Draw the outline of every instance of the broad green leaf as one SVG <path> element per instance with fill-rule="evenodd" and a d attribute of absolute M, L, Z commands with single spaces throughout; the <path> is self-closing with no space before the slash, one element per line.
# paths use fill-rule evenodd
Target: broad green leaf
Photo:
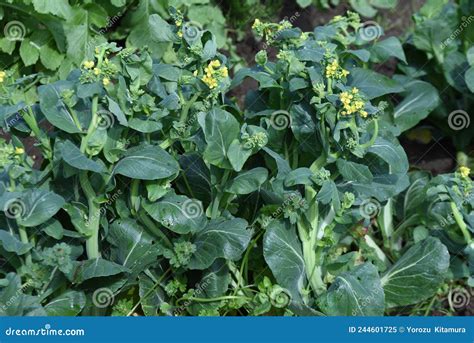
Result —
<path fill-rule="evenodd" d="M 182 171 L 178 180 L 178 187 L 181 192 L 192 198 L 199 199 L 206 204 L 209 204 L 211 200 L 211 178 L 209 169 L 198 153 L 190 153 L 179 156 L 179 163 Z"/>
<path fill-rule="evenodd" d="M 258 167 L 241 173 L 227 183 L 225 190 L 230 193 L 242 195 L 248 194 L 258 190 L 268 177 L 268 172 L 266 168 Z"/>
<path fill-rule="evenodd" d="M 294 170 L 293 170 L 289 173 L 288 174 L 285 179 L 285 186 L 287 187 L 291 187 L 293 186 L 302 184 L 303 185 L 310 185 L 313 183 L 312 179 L 313 175 L 313 172 L 308 168 L 299 168 Z"/>
<path fill-rule="evenodd" d="M 107 240 L 113 247 L 111 248 L 110 259 L 116 263 L 121 265 L 131 271 L 132 275 L 136 275 L 157 261 L 158 256 L 162 255 L 162 249 L 160 245 L 155 243 L 153 237 L 149 234 L 135 221 L 131 219 L 120 219 L 113 222 L 109 229 Z"/>
<path fill-rule="evenodd" d="M 196 247 L 196 251 L 193 255 L 188 265 L 189 269 L 207 269 L 218 258 L 223 258 L 234 261 L 238 260 L 247 247 L 252 235 L 252 230 L 248 229 L 248 223 L 242 219 L 231 219 L 229 220 L 222 218 L 211 220 L 204 229 L 197 233 L 192 241 Z"/>
<path fill-rule="evenodd" d="M 161 199 L 157 202 L 152 203 L 146 202 L 142 203 L 144 208 L 153 219 L 174 232 L 181 234 L 194 233 L 203 228 L 206 224 L 203 207 L 199 200 L 191 199 L 185 196 L 180 195 L 170 194 Z"/>
<path fill-rule="evenodd" d="M 70 141 L 66 140 L 57 144 L 62 158 L 66 163 L 75 168 L 81 170 L 86 170 L 98 173 L 103 173 L 105 170 L 103 166 L 97 162 L 88 158 L 81 152 L 79 148 Z"/>
<path fill-rule="evenodd" d="M 363 16 L 366 17 L 370 18 L 375 16 L 377 12 L 377 10 L 372 7 L 369 1 L 370 0 L 349 0 L 349 2 L 352 8 Z"/>
<path fill-rule="evenodd" d="M 176 34 L 172 30 L 171 26 L 157 14 L 153 14 L 148 18 L 148 22 L 150 26 L 151 37 L 154 41 L 162 43 L 165 42 L 173 42 L 176 38 Z"/>
<path fill-rule="evenodd" d="M 343 177 L 345 181 L 354 181 L 362 183 L 369 183 L 373 181 L 373 176 L 369 169 L 366 165 L 344 160 L 345 159 L 338 159 L 336 163 L 339 171 Z"/>
<path fill-rule="evenodd" d="M 279 285 L 289 290 L 293 301 L 298 302 L 302 302 L 302 292 L 306 285 L 305 263 L 301 249 L 301 245 L 298 239 L 295 229 L 282 221 L 273 220 L 265 233 L 263 243 L 263 251 L 264 257 Z"/>
<path fill-rule="evenodd" d="M 354 68 L 350 70 L 349 81 L 349 85 L 352 87 L 356 87 L 362 91 L 367 97 L 370 100 L 387 94 L 394 93 L 400 93 L 405 89 L 396 81 L 386 76 L 376 72 L 369 69 Z"/>
<path fill-rule="evenodd" d="M 18 203 L 22 209 L 21 213 L 17 219 L 18 224 L 23 226 L 30 227 L 41 225 L 57 213 L 63 206 L 65 202 L 63 198 L 53 192 L 39 189 L 35 189 L 33 190 L 29 190 L 23 193 Z"/>
<path fill-rule="evenodd" d="M 198 118 L 199 123 L 203 130 L 207 144 L 206 148 L 203 155 L 204 159 L 209 163 L 224 168 L 229 168 L 230 165 L 227 159 L 228 151 L 231 144 L 235 139 L 237 139 L 240 132 L 239 124 L 235 118 L 230 113 L 218 108 L 213 108 L 209 113 L 201 113 Z"/>
<path fill-rule="evenodd" d="M 179 170 L 179 166 L 175 159 L 159 146 L 145 145 L 141 145 L 130 149 L 126 152 L 124 156 L 116 165 L 112 173 L 123 175 L 133 179 L 148 180 L 154 180 L 165 179 L 177 174 Z"/>
<path fill-rule="evenodd" d="M 78 64 L 82 62 L 87 57 L 92 57 L 94 52 L 95 47 L 105 42 L 107 40 L 101 35 L 94 35 L 90 29 L 91 25 L 94 24 L 96 14 L 93 9 L 89 11 L 84 7 L 75 7 L 73 15 L 64 26 L 64 29 L 68 44 L 67 47 L 67 55 Z"/>
<path fill-rule="evenodd" d="M 10 233 L 4 230 L 0 230 L 0 244 L 3 248 L 5 251 L 14 253 L 18 255 L 22 255 L 26 253 L 32 249 L 33 245 L 30 243 L 24 243 L 20 241 L 17 237 Z"/>
<path fill-rule="evenodd" d="M 44 306 L 44 308 L 48 316 L 75 316 L 79 314 L 85 306 L 86 302 L 86 298 L 83 292 L 70 290 L 52 299 L 49 303 Z"/>
<path fill-rule="evenodd" d="M 385 300 L 388 307 L 404 306 L 418 303 L 433 296 L 447 276 L 450 257 L 447 248 L 437 238 L 429 237 L 423 241 L 415 244 L 384 274 L 381 280 L 385 293 Z"/>
<path fill-rule="evenodd" d="M 416 80 L 408 80 L 400 78 L 400 81 L 404 81 L 404 86 L 407 92 L 401 94 L 406 96 L 402 102 L 398 104 L 394 111 L 394 122 L 399 127 L 402 132 L 407 130 L 413 127 L 428 116 L 440 103 L 439 95 L 437 89 L 427 82 Z"/>
<path fill-rule="evenodd" d="M 32 44 L 31 43 L 30 39 L 26 38 L 21 43 L 19 52 L 25 66 L 29 66 L 35 64 L 37 61 L 39 57 L 39 50 Z"/>
<path fill-rule="evenodd" d="M 325 293 L 318 298 L 318 303 L 324 313 L 333 316 L 382 316 L 384 313 L 384 293 L 378 273 L 377 269 L 371 263 L 365 263 L 348 272 L 340 274 L 331 285 L 326 293 Z"/>
<path fill-rule="evenodd" d="M 48 69 L 53 70 L 57 70 L 60 66 L 65 56 L 49 45 L 47 44 L 46 44 L 42 46 L 41 47 L 39 51 L 39 55 L 41 63 Z"/>
<path fill-rule="evenodd" d="M 61 97 L 60 92 L 65 89 L 69 89 L 72 87 L 72 83 L 67 81 L 61 81 L 54 84 L 43 85 L 38 88 L 38 94 L 40 102 L 40 107 L 43 114 L 51 124 L 68 133 L 78 133 L 82 132 L 82 128 L 78 127 L 73 117 L 62 100 Z"/>
<path fill-rule="evenodd" d="M 474 93 L 474 67 L 471 67 L 466 71 L 465 76 L 465 80 L 468 87 L 471 92 Z"/>
<path fill-rule="evenodd" d="M 126 272 L 129 270 L 123 266 L 107 260 L 100 258 L 91 259 L 79 262 L 75 269 L 73 273 L 73 277 L 72 282 L 78 284 L 90 279 L 102 277 L 107 277 L 115 275 Z"/>
<path fill-rule="evenodd" d="M 45 0 L 32 0 L 34 8 L 38 13 L 47 14 L 51 14 L 62 18 L 67 19 L 72 16 L 72 8 L 69 4 L 68 0 L 57 0 L 53 1 Z"/>
<path fill-rule="evenodd" d="M 25 298 L 24 292 L 26 292 L 28 287 L 22 288 L 22 282 L 21 278 L 16 274 L 11 272 L 6 275 L 5 279 L 7 282 L 6 286 L 1 288 L 0 295 L 0 304 L 10 304 L 10 306 L 0 306 L 0 316 L 19 316 L 23 315 L 23 305 Z"/>
<path fill-rule="evenodd" d="M 138 278 L 139 289 L 139 293 L 141 301 L 141 307 L 143 311 L 146 316 L 157 316 L 159 313 L 160 305 L 164 303 L 168 300 L 165 293 L 160 285 L 156 286 L 156 283 L 147 276 L 141 273 Z M 166 314 L 168 315 L 172 315 L 172 312 Z"/>
<path fill-rule="evenodd" d="M 390 37 L 382 41 L 377 42 L 370 48 L 371 58 L 372 62 L 380 63 L 384 62 L 391 57 L 395 57 L 402 61 L 406 64 L 407 63 L 405 54 L 402 46 L 399 39 L 395 37 Z"/>

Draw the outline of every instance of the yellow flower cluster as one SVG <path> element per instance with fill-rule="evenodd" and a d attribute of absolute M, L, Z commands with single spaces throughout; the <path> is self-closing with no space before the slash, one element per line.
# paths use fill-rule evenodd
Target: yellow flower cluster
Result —
<path fill-rule="evenodd" d="M 0 71 L 0 83 L 3 83 L 6 76 L 6 72 L 4 71 Z"/>
<path fill-rule="evenodd" d="M 344 110 L 340 113 L 343 115 L 350 115 L 355 113 L 359 113 L 361 117 L 366 118 L 368 115 L 367 111 L 364 111 L 365 103 L 362 99 L 359 94 L 359 90 L 357 88 L 353 88 L 350 92 L 346 91 L 341 93 L 339 97 L 343 104 Z"/>
<path fill-rule="evenodd" d="M 83 64 L 84 68 L 88 69 L 92 69 L 94 66 L 95 65 L 93 61 L 85 61 Z"/>
<path fill-rule="evenodd" d="M 470 168 L 469 168 L 465 166 L 461 166 L 458 170 L 459 174 L 464 178 L 468 178 L 471 172 Z"/>
<path fill-rule="evenodd" d="M 218 86 L 218 82 L 222 79 L 228 77 L 228 70 L 225 66 L 221 68 L 221 64 L 219 60 L 214 60 L 210 62 L 209 62 L 208 66 L 204 69 L 205 74 L 202 78 L 202 80 L 210 89 L 214 89 Z"/>
<path fill-rule="evenodd" d="M 341 67 L 340 66 L 337 60 L 334 60 L 334 61 L 327 65 L 326 68 L 326 77 L 329 78 L 334 78 L 339 79 L 348 75 L 349 75 L 349 71 L 346 70 Z"/>
<path fill-rule="evenodd" d="M 20 155 L 24 153 L 25 152 L 23 148 L 19 147 L 16 147 L 15 150 L 15 154 Z"/>

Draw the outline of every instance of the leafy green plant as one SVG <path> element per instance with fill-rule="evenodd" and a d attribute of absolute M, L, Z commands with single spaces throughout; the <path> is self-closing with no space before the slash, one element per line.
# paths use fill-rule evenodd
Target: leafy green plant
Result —
<path fill-rule="evenodd" d="M 412 241 L 406 246 L 405 253 L 393 260 L 383 246 L 379 246 L 380 232 L 371 230 L 370 224 L 381 208 L 409 185 L 407 156 L 393 135 L 395 114 L 401 105 L 405 115 L 415 110 L 402 83 L 368 69 L 368 62 L 380 63 L 392 56 L 405 60 L 400 42 L 393 38 L 371 42 L 358 16 L 352 13 L 346 18 L 337 16 L 327 26 L 315 28 L 314 33 L 304 33 L 285 22 L 270 25 L 257 20 L 252 28 L 270 44 L 279 48 L 276 62 L 269 62 L 265 50 L 256 55 L 257 68 L 240 70 L 234 77 L 233 86 L 247 76 L 259 82 L 259 90 L 248 95 L 246 113 L 248 121 L 266 128 L 269 136 L 265 150 L 267 163 L 274 170 L 261 192 L 265 203 L 261 210 L 260 228 L 263 235 L 263 255 L 279 284 L 288 289 L 292 298 L 290 309 L 297 314 L 358 315 L 382 315 L 387 307 L 416 303 L 434 293 L 445 278 L 449 263 L 449 255 L 445 246 L 435 237 L 416 243 Z M 399 286 L 400 272 L 404 277 L 404 283 L 418 290 L 413 294 Z M 427 258 L 425 265 L 413 262 L 428 255 L 437 255 L 438 259 Z M 397 93 L 403 100 L 393 105 L 390 97 Z M 416 97 L 430 100 L 433 94 L 429 92 Z M 428 277 L 416 277 L 421 268 Z M 403 118 L 397 118 L 397 122 L 409 125 Z"/>
<path fill-rule="evenodd" d="M 375 16 L 380 9 L 393 9 L 397 6 L 398 0 L 349 0 L 348 2 L 351 8 L 362 16 L 370 18 Z M 311 5 L 315 5 L 316 7 L 324 9 L 328 9 L 332 6 L 337 6 L 341 3 L 340 0 L 297 0 L 298 5 L 303 8 L 305 8 Z"/>
<path fill-rule="evenodd" d="M 0 1 L 0 21 L 4 35 L 0 40 L 0 61 L 1 69 L 8 69 L 15 78 L 24 75 L 39 73 L 37 82 L 45 83 L 60 78 L 64 80 L 72 69 L 79 67 L 83 60 L 92 58 L 94 47 L 111 40 L 126 47 L 148 47 L 152 58 L 160 58 L 167 54 L 169 60 L 173 59 L 172 50 L 169 44 L 155 35 L 155 23 L 149 20 L 154 14 L 158 14 L 166 20 L 171 19 L 167 10 L 170 5 L 179 9 L 187 16 L 189 25 L 194 26 L 198 29 L 208 28 L 215 32 L 218 48 L 226 47 L 231 53 L 234 59 L 238 59 L 227 37 L 224 17 L 220 9 L 208 0 L 196 2 L 184 0 L 167 0 L 159 1 L 137 0 L 116 0 L 97 2 L 87 1 L 83 2 L 62 0 L 58 1 L 7 1 Z"/>
<path fill-rule="evenodd" d="M 363 25 L 357 13 L 339 16 L 311 32 L 303 32 L 287 22 L 267 23 L 257 20 L 252 27 L 278 55 L 273 62 L 264 49 L 256 55 L 256 67 L 241 69 L 230 79 L 228 58 L 218 51 L 218 40 L 211 31 L 199 28 L 184 11 L 171 7 L 169 13 L 145 15 L 153 40 L 168 50 L 159 57 L 150 48 L 120 47 L 116 42 L 99 44 L 64 77 L 38 86 L 38 74 L 18 78 L 8 69 L 0 77 L 3 95 L 0 99 L 0 123 L 12 138 L 0 141 L 0 222 L 0 298 L 4 315 L 202 315 L 379 315 L 432 298 L 450 275 L 451 241 L 464 245 L 466 262 L 471 255 L 472 203 L 462 198 L 473 189 L 468 170 L 436 178 L 420 177 L 424 191 L 417 191 L 418 180 L 409 174 L 408 158 L 395 136 L 413 126 L 438 105 L 438 92 L 426 82 L 398 75 L 391 78 L 374 71 L 374 66 L 394 58 L 406 63 L 404 51 L 398 38 L 381 39 L 380 27 Z M 410 230 L 418 222 L 431 224 L 439 209 L 453 212 L 455 223 L 441 230 Z M 248 92 L 243 110 L 225 95 L 241 84 L 246 77 L 256 80 L 259 87 Z M 405 197 L 410 199 L 405 211 L 416 211 L 399 215 L 397 204 Z M 127 40 L 147 35 L 139 30 L 135 37 L 130 31 Z M 33 140 L 34 147 L 24 143 Z"/>
<path fill-rule="evenodd" d="M 406 44 L 409 66 L 403 65 L 399 67 L 410 77 L 428 81 L 440 91 L 441 101 L 428 120 L 447 135 L 452 136 L 458 149 L 466 150 L 470 143 L 473 134 L 472 117 L 469 113 L 473 103 L 474 81 L 474 67 L 472 42 L 474 38 L 474 22 L 472 2 L 460 0 L 462 1 L 428 1 L 414 17 L 415 27 L 413 34 Z"/>

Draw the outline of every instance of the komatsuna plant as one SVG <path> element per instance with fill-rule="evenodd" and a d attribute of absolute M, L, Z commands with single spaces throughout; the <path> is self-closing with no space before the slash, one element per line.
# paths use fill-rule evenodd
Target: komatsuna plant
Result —
<path fill-rule="evenodd" d="M 113 44 L 103 44 L 95 47 L 93 57 L 85 60 L 63 80 L 38 87 L 39 101 L 31 104 L 3 98 L 0 112 L 3 126 L 12 136 L 10 141 L 2 141 L 2 184 L 0 198 L 2 227 L 0 231 L 2 303 L 7 303 L 14 293 L 14 304 L 2 307 L 2 315 L 58 315 L 99 314 L 130 315 L 138 311 L 146 315 L 168 314 L 175 315 L 216 313 L 201 304 L 247 298 L 237 295 L 226 295 L 240 274 L 234 263 L 242 256 L 252 236 L 252 230 L 245 218 L 251 218 L 253 204 L 237 206 L 237 198 L 257 190 L 267 179 L 267 170 L 247 163 L 251 157 L 267 144 L 267 134 L 264 128 L 246 124 L 237 108 L 227 103 L 224 95 L 230 83 L 226 57 L 217 52 L 216 38 L 208 31 L 189 31 L 186 22 L 180 22 L 179 12 L 170 10 L 176 20 L 171 24 L 158 17 L 153 18 L 161 23 L 155 33 L 174 47 L 177 62 L 168 64 L 153 59 L 147 50 L 122 49 Z M 24 81 L 5 79 L 1 86 L 22 91 Z M 25 136 L 35 140 L 36 159 L 23 143 Z M 268 283 L 260 287 L 262 294 L 268 294 L 278 288 Z"/>
<path fill-rule="evenodd" d="M 371 60 L 379 62 L 391 56 L 405 59 L 400 43 L 391 39 L 374 43 L 365 39 L 358 15 L 350 13 L 348 17 L 336 17 L 326 26 L 317 28 L 312 32 L 302 32 L 286 22 L 275 24 L 256 21 L 252 28 L 270 44 L 279 49 L 275 63 L 268 60 L 266 51 L 260 51 L 256 57 L 257 67 L 238 71 L 233 81 L 234 86 L 247 76 L 259 82 L 259 89 L 247 95 L 245 113 L 248 122 L 263 127 L 268 133 L 268 143 L 261 153 L 272 172 L 260 192 L 264 205 L 256 222 L 262 236 L 263 256 L 279 285 L 287 289 L 291 298 L 289 310 L 296 314 L 355 315 L 382 315 L 386 309 L 400 304 L 395 299 L 405 299 L 403 305 L 412 304 L 433 294 L 446 276 L 449 260 L 447 249 L 437 238 L 429 237 L 417 243 L 407 241 L 402 255 L 393 260 L 383 245 L 383 235 L 370 224 L 385 204 L 409 186 L 407 157 L 392 133 L 392 126 L 387 125 L 387 118 L 393 118 L 394 108 L 399 105 L 391 100 L 391 95 L 396 94 L 403 100 L 406 89 L 398 82 L 367 68 Z M 388 57 L 386 50 L 378 47 L 394 46 Z M 421 269 L 426 277 L 418 277 Z M 427 262 L 417 264 L 420 259 Z"/>
<path fill-rule="evenodd" d="M 407 53 L 409 65 L 400 65 L 399 68 L 410 78 L 427 81 L 439 89 L 441 101 L 427 120 L 441 131 L 444 135 L 452 137 L 457 149 L 467 152 L 473 136 L 472 113 L 474 85 L 474 50 L 472 43 L 474 36 L 474 9 L 471 1 L 428 1 L 414 16 L 414 29 L 405 46 Z"/>

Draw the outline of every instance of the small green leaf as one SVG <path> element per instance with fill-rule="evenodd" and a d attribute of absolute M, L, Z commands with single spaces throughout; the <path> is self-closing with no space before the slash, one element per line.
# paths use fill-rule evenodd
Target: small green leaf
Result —
<path fill-rule="evenodd" d="M 81 292 L 70 290 L 52 299 L 44 308 L 48 316 L 75 316 L 79 314 L 85 306 L 86 302 L 86 298 L 83 292 Z"/>

